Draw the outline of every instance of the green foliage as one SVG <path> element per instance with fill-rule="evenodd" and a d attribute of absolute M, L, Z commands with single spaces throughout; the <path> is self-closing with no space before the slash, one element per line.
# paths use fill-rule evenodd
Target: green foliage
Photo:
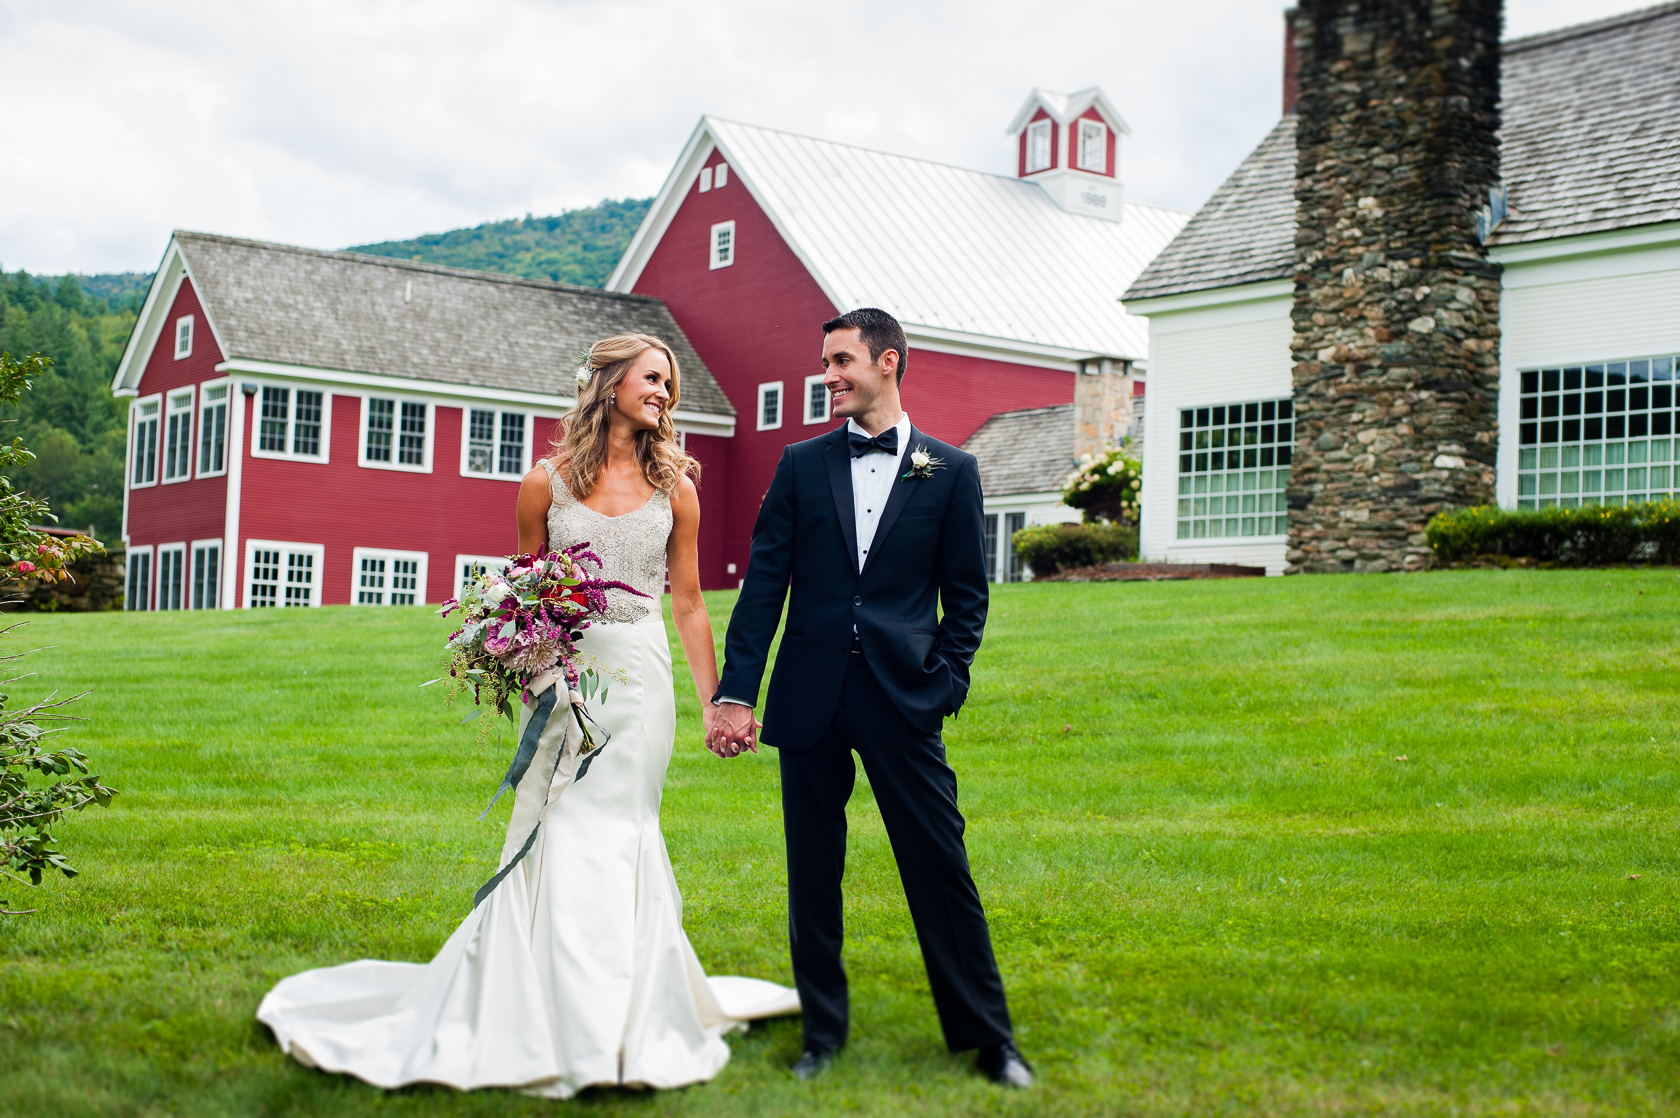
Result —
<path fill-rule="evenodd" d="M 1020 529 L 1013 534 L 1012 543 L 1017 553 L 1037 577 L 1065 570 L 1134 558 L 1138 550 L 1138 528 L 1125 524 L 1080 523 L 1036 526 Z"/>
<path fill-rule="evenodd" d="M 474 270 L 487 271 L 597 288 L 605 283 L 649 207 L 652 199 L 607 200 L 596 206 L 565 211 L 558 215 L 508 220 L 405 240 L 355 246 L 346 251 L 407 259 Z"/>
<path fill-rule="evenodd" d="M 27 395 L 0 406 L 0 421 L 16 423 L 13 431 L 38 451 L 30 460 L 2 467 L 15 487 L 48 504 L 64 525 L 93 529 L 96 536 L 112 539 L 120 530 L 126 425 L 124 410 L 111 393 L 110 384 L 145 291 L 137 276 L 135 284 L 101 283 L 118 299 L 118 308 L 88 294 L 86 283 L 121 278 L 63 276 L 51 281 L 21 272 L 0 275 L 0 352 L 42 354 L 49 363 L 32 373 L 33 388 Z"/>
<path fill-rule="evenodd" d="M 1438 559 L 1449 562 L 1466 560 L 1485 555 L 1528 559 L 1565 566 L 1588 566 L 1644 562 L 1680 564 L 1680 502 L 1671 500 L 1626 506 L 1508 510 L 1486 505 L 1437 514 L 1426 527 L 1426 538 Z"/>
<path fill-rule="evenodd" d="M 1063 486 L 1062 502 L 1069 507 L 1082 510 L 1086 522 L 1136 525 L 1138 521 L 1142 473 L 1141 461 L 1129 451 L 1130 439 L 1125 439 L 1120 446 L 1111 446 L 1100 455 L 1081 455 L 1078 469 L 1067 478 Z"/>

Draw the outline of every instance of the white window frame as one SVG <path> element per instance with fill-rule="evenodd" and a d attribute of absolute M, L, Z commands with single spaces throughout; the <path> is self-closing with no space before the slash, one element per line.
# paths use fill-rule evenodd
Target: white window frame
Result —
<path fill-rule="evenodd" d="M 458 598 L 465 589 L 468 575 L 462 570 L 470 565 L 475 569 L 504 571 L 509 562 L 505 556 L 458 554 L 454 557 L 453 574 L 453 596 Z"/>
<path fill-rule="evenodd" d="M 712 225 L 710 233 L 709 266 L 713 270 L 732 266 L 738 255 L 738 243 L 736 235 L 736 222 L 732 220 Z M 720 234 L 727 234 L 727 258 L 720 259 Z"/>
<path fill-rule="evenodd" d="M 187 545 L 183 542 L 157 545 L 154 551 L 152 575 L 154 608 L 159 611 L 175 611 L 187 609 L 190 601 L 190 583 L 186 573 Z M 179 604 L 168 606 L 164 604 L 166 599 L 163 576 L 165 560 L 172 557 L 171 566 L 180 583 L 179 589 L 180 593 Z"/>
<path fill-rule="evenodd" d="M 174 359 L 179 361 L 192 355 L 195 315 L 182 315 L 175 320 L 174 328 L 175 332 Z"/>
<path fill-rule="evenodd" d="M 826 374 L 815 374 L 804 378 L 804 395 L 802 401 L 802 417 L 804 425 L 826 424 L 831 420 L 832 399 L 824 383 Z M 823 388 L 823 409 L 821 416 L 813 416 L 811 412 L 812 386 Z"/>
<path fill-rule="evenodd" d="M 224 380 L 205 382 L 198 386 L 198 436 L 194 446 L 195 463 L 194 476 L 201 478 L 221 476 L 227 472 L 234 398 L 234 389 L 231 380 Z M 207 415 L 219 407 L 223 410 L 222 435 L 222 466 L 218 469 L 206 468 L 206 462 L 202 453 L 202 440 L 205 431 L 211 429 L 207 424 Z M 224 389 L 224 394 L 220 400 L 209 398 L 216 389 Z"/>
<path fill-rule="evenodd" d="M 478 405 L 462 405 L 461 410 L 461 427 L 459 472 L 462 477 L 520 482 L 534 464 L 534 414 L 528 410 L 492 404 Z M 469 469 L 471 419 L 473 411 L 491 411 L 496 417 L 496 433 L 493 452 L 493 468 L 486 473 Z M 524 415 L 524 439 L 522 463 L 517 473 L 502 473 L 499 468 L 501 446 L 502 416 L 511 413 Z"/>
<path fill-rule="evenodd" d="M 698 180 L 698 193 L 704 193 L 708 192 L 712 189 L 713 183 L 713 173 L 711 167 L 704 167 L 699 171 Z"/>
<path fill-rule="evenodd" d="M 1053 143 L 1053 122 L 1047 118 L 1030 122 L 1026 129 L 1025 174 L 1031 174 L 1052 168 L 1054 160 Z M 1039 156 L 1040 148 L 1042 151 L 1041 162 Z"/>
<path fill-rule="evenodd" d="M 197 454 L 194 420 L 197 399 L 194 386 L 188 385 L 184 389 L 174 390 L 164 393 L 165 401 L 160 429 L 162 436 L 159 460 L 159 478 L 164 485 L 192 480 Z M 180 417 L 185 423 L 186 429 L 184 441 L 185 460 L 179 473 L 166 476 L 171 439 L 170 422 Z M 177 404 L 177 400 L 184 396 L 187 401 L 183 404 Z"/>
<path fill-rule="evenodd" d="M 288 557 L 293 554 L 311 556 L 313 563 L 308 608 L 321 607 L 324 576 L 324 545 L 279 541 L 248 539 L 246 543 L 243 570 L 243 609 L 256 608 L 253 603 L 253 590 L 256 552 L 265 550 L 280 552 L 279 576 L 275 608 L 287 608 L 285 590 L 287 585 Z"/>
<path fill-rule="evenodd" d="M 373 392 L 362 394 L 360 409 L 361 414 L 356 455 L 357 464 L 364 468 L 414 473 L 431 473 L 433 466 L 433 452 L 436 428 L 436 405 L 432 402 L 398 394 Z M 393 405 L 392 458 L 390 462 L 368 461 L 367 454 L 371 417 L 371 403 L 374 399 L 391 401 Z M 418 405 L 425 409 L 425 431 L 422 442 L 422 461 L 420 465 L 399 463 L 402 415 L 403 404 Z M 462 439 L 464 459 L 467 417 L 464 410 Z"/>
<path fill-rule="evenodd" d="M 728 164 L 724 162 L 720 162 L 714 166 L 714 185 L 716 189 L 722 189 L 728 185 L 729 168 Z"/>
<path fill-rule="evenodd" d="M 786 406 L 786 397 L 784 381 L 762 383 L 757 386 L 755 416 L 756 430 L 761 431 L 781 429 L 785 420 Z M 777 411 L 775 423 L 766 423 L 764 417 L 766 395 L 772 391 L 777 392 Z"/>
<path fill-rule="evenodd" d="M 333 392 L 330 387 L 313 384 L 292 384 L 272 382 L 257 382 L 255 388 L 252 428 L 248 435 L 249 453 L 255 458 L 328 464 L 330 457 L 331 429 Z M 297 395 L 298 391 L 319 392 L 322 397 L 320 452 L 316 455 L 294 453 L 289 448 L 295 445 L 297 421 Z M 264 389 L 281 389 L 287 392 L 287 416 L 283 451 L 261 449 L 263 415 Z"/>
<path fill-rule="evenodd" d="M 1108 128 L 1104 122 L 1081 117 L 1076 121 L 1078 149 L 1076 167 L 1086 172 L 1106 175 L 1108 170 L 1107 151 Z M 1096 148 L 1094 158 L 1096 166 L 1092 167 L 1092 147 Z"/>
<path fill-rule="evenodd" d="M 157 485 L 162 468 L 161 453 L 161 442 L 164 431 L 164 400 L 162 392 L 135 399 L 130 410 L 129 453 L 125 478 L 130 489 L 146 488 Z M 150 480 L 135 481 L 138 458 L 143 449 L 140 438 L 140 427 L 146 423 L 156 423 L 149 447 L 152 454 Z M 156 406 L 156 414 L 150 417 L 143 417 L 142 413 L 147 404 Z"/>
<path fill-rule="evenodd" d="M 149 545 L 131 546 L 127 549 L 124 586 L 125 592 L 124 610 L 141 612 L 150 611 L 153 607 L 152 601 L 156 580 L 154 549 Z M 144 559 L 146 566 L 146 591 L 137 605 L 134 593 L 135 564 L 137 559 Z"/>
<path fill-rule="evenodd" d="M 358 547 L 353 549 L 351 569 L 350 601 L 353 606 L 387 606 L 393 604 L 388 600 L 393 591 L 389 580 L 394 576 L 388 565 L 394 561 L 413 561 L 417 563 L 417 584 L 415 590 L 415 601 L 404 605 L 427 605 L 426 590 L 429 564 L 427 552 Z M 378 589 L 382 600 L 375 602 L 361 601 L 362 585 L 362 563 L 363 559 L 387 561 L 383 584 Z"/>
<path fill-rule="evenodd" d="M 186 582 L 183 593 L 183 609 L 219 610 L 223 583 L 226 569 L 225 550 L 222 538 L 191 541 L 188 550 L 188 561 L 185 571 Z M 193 605 L 194 589 L 199 552 L 211 548 L 217 549 L 214 571 L 215 584 L 213 593 L 206 592 L 206 606 Z"/>

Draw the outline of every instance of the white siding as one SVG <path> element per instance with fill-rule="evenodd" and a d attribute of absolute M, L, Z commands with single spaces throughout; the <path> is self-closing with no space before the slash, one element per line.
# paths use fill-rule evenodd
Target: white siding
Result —
<path fill-rule="evenodd" d="M 1141 547 L 1144 558 L 1158 561 L 1235 563 L 1266 567 L 1269 573 L 1282 573 L 1287 548 L 1282 542 L 1246 543 L 1236 540 L 1179 541 L 1175 539 L 1179 409 L 1291 395 L 1291 296 L 1283 295 L 1151 314 Z M 1233 289 L 1208 294 L 1229 301 Z"/>

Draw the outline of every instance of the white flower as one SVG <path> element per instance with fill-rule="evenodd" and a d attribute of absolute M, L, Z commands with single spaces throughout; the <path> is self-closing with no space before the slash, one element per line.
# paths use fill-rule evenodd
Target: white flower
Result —
<path fill-rule="evenodd" d="M 592 378 L 592 370 L 589 365 L 583 364 L 577 370 L 575 376 L 576 383 L 579 388 L 587 387 Z"/>
<path fill-rule="evenodd" d="M 490 606 L 498 605 L 513 592 L 511 586 L 505 582 L 499 582 L 486 589 L 483 595 L 484 602 Z"/>
<path fill-rule="evenodd" d="M 911 452 L 911 460 L 914 467 L 919 469 L 924 468 L 930 463 L 931 457 L 925 449 L 919 449 Z"/>

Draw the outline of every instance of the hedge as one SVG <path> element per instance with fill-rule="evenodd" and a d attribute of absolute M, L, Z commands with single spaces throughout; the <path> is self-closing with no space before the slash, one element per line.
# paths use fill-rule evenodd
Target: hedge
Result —
<path fill-rule="evenodd" d="M 1680 502 L 1667 500 L 1628 506 L 1505 510 L 1487 505 L 1437 514 L 1426 526 L 1426 539 L 1439 561 L 1454 562 L 1489 554 L 1573 566 L 1650 562 L 1668 564 L 1680 563 Z"/>
<path fill-rule="evenodd" d="M 1036 575 L 1049 575 L 1062 570 L 1131 559 L 1138 553 L 1138 528 L 1126 525 L 1077 523 L 1038 526 L 1021 529 L 1013 534 L 1012 542 L 1016 552 Z"/>

